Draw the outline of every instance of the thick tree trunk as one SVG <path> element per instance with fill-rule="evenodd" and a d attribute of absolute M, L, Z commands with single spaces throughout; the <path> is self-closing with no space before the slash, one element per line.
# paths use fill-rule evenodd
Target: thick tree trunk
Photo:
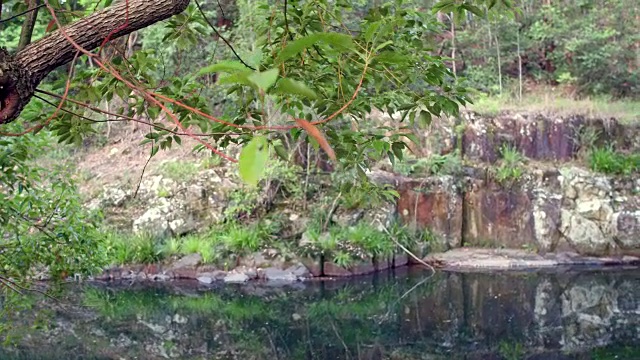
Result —
<path fill-rule="evenodd" d="M 6 51 L 0 48 L 0 124 L 15 120 L 33 95 L 34 90 L 46 75 L 58 67 L 71 61 L 77 50 L 65 37 L 61 31 L 58 30 L 29 45 L 14 56 L 9 55 Z M 87 50 L 92 50 L 99 46 L 110 33 L 124 25 L 127 12 L 127 1 L 123 1 L 106 9 L 91 15 L 65 27 L 64 32 L 80 46 Z M 128 0 L 129 11 L 129 18 L 128 25 L 112 35 L 113 39 L 117 38 L 148 26 L 182 12 L 191 0 Z"/>

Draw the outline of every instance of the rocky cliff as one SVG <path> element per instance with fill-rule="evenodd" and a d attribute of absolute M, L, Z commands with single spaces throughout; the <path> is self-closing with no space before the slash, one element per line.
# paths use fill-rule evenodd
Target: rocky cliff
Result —
<path fill-rule="evenodd" d="M 304 248 L 306 232 L 314 205 L 324 202 L 324 210 L 331 213 L 331 223 L 349 227 L 362 220 L 383 229 L 396 220 L 410 227 L 429 231 L 430 235 L 414 248 L 420 256 L 430 252 L 472 247 L 520 249 L 540 254 L 567 253 L 574 260 L 577 256 L 626 257 L 640 256 L 640 161 L 614 174 L 597 173 L 589 159 L 590 150 L 608 148 L 614 153 L 640 160 L 640 126 L 622 124 L 613 119 L 587 119 L 579 116 L 560 118 L 551 116 L 506 113 L 492 119 L 466 112 L 460 119 L 436 119 L 427 130 L 416 132 L 421 143 L 412 145 L 413 156 L 400 164 L 378 164 L 367 174 L 374 184 L 392 186 L 400 194 L 395 204 L 379 206 L 347 206 L 321 191 L 302 201 L 282 195 L 283 181 L 268 183 L 261 194 L 253 194 L 253 205 L 238 205 L 238 194 L 244 193 L 233 167 L 222 165 L 202 170 L 188 179 L 170 179 L 161 174 L 146 177 L 137 190 L 110 186 L 88 205 L 102 209 L 111 223 L 120 228 L 161 237 L 177 237 L 204 229 L 223 220 L 230 210 L 243 207 L 244 214 L 256 215 L 256 207 L 267 207 L 266 212 L 279 212 L 288 230 L 282 237 L 294 240 L 294 247 Z M 291 262 L 280 259 L 280 264 L 289 268 L 304 263 L 313 275 L 353 275 L 406 264 L 409 259 L 400 251 L 390 259 L 368 259 L 347 271 L 322 256 Z M 331 186 L 322 175 L 304 179 L 306 191 L 310 182 Z M 236 264 L 246 264 L 264 256 L 264 252 L 250 255 L 248 261 L 238 260 Z M 277 259 L 279 249 L 264 249 Z M 382 123 L 391 121 L 380 114 L 375 114 Z M 638 258 L 625 258 L 631 263 Z M 292 182 L 303 182 L 299 177 Z"/>

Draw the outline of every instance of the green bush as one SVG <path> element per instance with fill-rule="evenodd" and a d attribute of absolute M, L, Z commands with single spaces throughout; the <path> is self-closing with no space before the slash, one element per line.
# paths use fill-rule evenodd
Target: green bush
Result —
<path fill-rule="evenodd" d="M 106 251 L 107 257 L 110 263 L 119 265 L 128 264 L 146 264 L 158 262 L 163 258 L 163 252 L 157 241 L 152 236 L 146 235 L 135 235 L 131 236 L 116 232 L 111 231 L 107 233 L 106 244 Z"/>
<path fill-rule="evenodd" d="M 615 151 L 611 145 L 607 147 L 599 148 L 594 148 L 590 151 L 588 159 L 590 168 L 595 171 L 607 174 L 628 175 L 638 172 L 640 169 L 640 154 L 632 154 L 626 155 Z"/>
<path fill-rule="evenodd" d="M 500 165 L 497 167 L 495 176 L 497 181 L 501 183 L 518 181 L 520 179 L 524 172 L 523 168 L 524 156 L 514 147 L 504 145 L 501 149 L 501 155 L 502 157 Z"/>

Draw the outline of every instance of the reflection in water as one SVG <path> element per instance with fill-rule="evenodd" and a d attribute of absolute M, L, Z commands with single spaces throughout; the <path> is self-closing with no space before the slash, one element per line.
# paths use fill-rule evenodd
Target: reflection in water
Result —
<path fill-rule="evenodd" d="M 559 359 L 640 359 L 640 270 L 622 271 L 572 271 L 545 273 L 439 273 L 428 280 L 422 271 L 383 274 L 340 282 L 313 282 L 290 285 L 279 284 L 205 287 L 193 283 L 100 285 L 94 284 L 65 289 L 62 293 L 66 304 L 60 305 L 43 298 L 30 298 L 32 306 L 4 320 L 0 327 L 10 325 L 2 334 L 7 344 L 0 349 L 0 359 L 219 359 Z"/>

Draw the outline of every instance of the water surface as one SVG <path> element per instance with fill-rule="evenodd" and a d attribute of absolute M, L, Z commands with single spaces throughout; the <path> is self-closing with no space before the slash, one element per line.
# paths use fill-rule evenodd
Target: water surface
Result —
<path fill-rule="evenodd" d="M 57 294 L 62 304 L 37 295 L 18 304 L 25 308 L 0 322 L 5 343 L 0 350 L 1 359 L 416 359 L 640 359 L 640 270 L 558 270 L 549 272 L 495 273 L 438 273 L 432 277 L 420 269 L 404 270 L 343 281 L 313 282 L 290 284 L 258 284 L 202 286 L 192 282 L 160 284 L 138 283 L 67 285 Z"/>

